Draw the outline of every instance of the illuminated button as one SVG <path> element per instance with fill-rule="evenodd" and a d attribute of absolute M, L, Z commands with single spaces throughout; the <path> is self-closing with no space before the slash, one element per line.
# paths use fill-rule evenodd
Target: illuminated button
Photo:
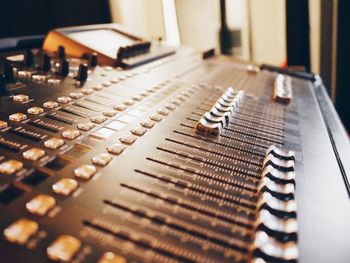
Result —
<path fill-rule="evenodd" d="M 33 148 L 28 150 L 24 152 L 23 153 L 23 157 L 28 160 L 35 161 L 41 158 L 45 155 L 45 151 L 41 149 L 37 148 Z"/>
<path fill-rule="evenodd" d="M 88 122 L 86 123 L 82 123 L 78 124 L 77 128 L 81 130 L 86 131 L 90 130 L 96 126 L 92 123 Z"/>
<path fill-rule="evenodd" d="M 74 173 L 77 178 L 86 179 L 86 180 L 91 178 L 96 172 L 97 170 L 95 166 L 91 165 L 83 164 L 74 170 Z"/>
<path fill-rule="evenodd" d="M 0 129 L 4 129 L 8 127 L 8 126 L 7 122 L 3 121 L 0 120 Z"/>
<path fill-rule="evenodd" d="M 29 96 L 22 94 L 17 95 L 13 96 L 13 99 L 14 101 L 24 103 L 29 101 Z"/>
<path fill-rule="evenodd" d="M 85 95 L 91 95 L 93 93 L 93 89 L 81 89 L 81 93 L 83 93 Z"/>
<path fill-rule="evenodd" d="M 4 232 L 4 236 L 9 242 L 18 244 L 23 245 L 27 243 L 30 237 L 31 237 L 37 233 L 39 229 L 39 227 L 37 223 L 31 220 L 25 219 L 23 218 L 16 221 L 6 228 L 5 228 Z"/>
<path fill-rule="evenodd" d="M 99 91 L 103 89 L 104 87 L 101 85 L 97 85 L 93 87 L 94 90 Z"/>
<path fill-rule="evenodd" d="M 76 138 L 81 134 L 78 130 L 72 129 L 68 129 L 66 130 L 62 133 L 62 137 L 68 139 L 72 140 Z"/>
<path fill-rule="evenodd" d="M 126 105 L 120 104 L 121 105 L 117 105 L 113 107 L 115 110 L 119 111 L 123 111 L 128 107 Z"/>
<path fill-rule="evenodd" d="M 68 103 L 72 101 L 72 98 L 65 96 L 61 96 L 63 97 L 60 97 L 56 100 L 59 102 L 64 104 Z"/>
<path fill-rule="evenodd" d="M 46 102 L 42 105 L 46 108 L 53 109 L 58 107 L 60 105 L 56 102 L 52 101 L 47 101 L 49 102 Z"/>
<path fill-rule="evenodd" d="M 117 144 L 112 144 L 112 145 L 107 147 L 107 150 L 109 153 L 118 155 L 123 152 L 126 148 L 125 146 L 120 143 L 115 143 Z"/>
<path fill-rule="evenodd" d="M 103 153 L 100 154 L 96 156 L 92 157 L 91 161 L 95 164 L 97 165 L 104 166 L 108 164 L 112 159 L 112 158 L 109 154 Z"/>
<path fill-rule="evenodd" d="M 64 144 L 64 141 L 62 139 L 56 138 L 52 138 L 44 142 L 44 146 L 47 148 L 52 149 L 56 149 L 60 147 Z"/>
<path fill-rule="evenodd" d="M 76 180 L 69 178 L 62 178 L 54 184 L 53 183 L 52 190 L 57 194 L 67 196 L 74 192 L 78 187 L 78 183 Z"/>
<path fill-rule="evenodd" d="M 40 194 L 32 199 L 28 202 L 26 203 L 26 207 L 27 209 L 30 213 L 38 215 L 43 216 L 51 209 L 56 205 L 56 202 L 54 198 L 48 195 L 42 194 Z"/>
<path fill-rule="evenodd" d="M 157 112 L 157 113 L 162 115 L 165 116 L 166 116 L 170 113 L 169 110 L 168 110 L 164 108 L 160 108 L 162 109 L 158 109 Z"/>
<path fill-rule="evenodd" d="M 46 75 L 32 75 L 32 77 L 33 81 L 37 82 L 41 82 L 46 80 Z"/>
<path fill-rule="evenodd" d="M 72 94 L 71 92 L 69 96 L 74 99 L 79 99 L 83 97 L 85 95 L 83 93 L 79 92 L 73 92 Z"/>
<path fill-rule="evenodd" d="M 100 124 L 107 120 L 108 119 L 104 116 L 93 116 L 95 117 L 91 117 L 90 120 L 95 123 Z"/>
<path fill-rule="evenodd" d="M 68 235 L 60 235 L 47 249 L 47 254 L 50 259 L 55 261 L 64 262 L 70 262 L 74 257 L 79 250 L 81 246 L 81 242 L 76 238 Z"/>
<path fill-rule="evenodd" d="M 148 128 L 152 128 L 155 124 L 155 122 L 151 120 L 145 120 L 140 123 L 143 127 Z"/>
<path fill-rule="evenodd" d="M 123 143 L 130 145 L 134 143 L 137 139 L 137 137 L 131 134 L 127 135 L 126 135 L 120 138 L 119 140 Z"/>
<path fill-rule="evenodd" d="M 131 100 L 127 100 L 123 102 L 124 104 L 128 106 L 132 106 L 134 103 L 135 102 Z"/>
<path fill-rule="evenodd" d="M 134 127 L 136 128 L 131 129 L 131 133 L 135 135 L 140 136 L 144 135 L 147 130 L 144 128 L 140 126 L 138 127 Z"/>
<path fill-rule="evenodd" d="M 173 103 L 169 103 L 165 105 L 165 108 L 169 110 L 175 110 L 176 109 L 176 105 L 172 104 Z"/>
<path fill-rule="evenodd" d="M 25 114 L 21 113 L 15 113 L 9 116 L 9 120 L 16 122 L 20 122 L 27 119 L 27 116 Z"/>
<path fill-rule="evenodd" d="M 43 108 L 39 107 L 32 107 L 28 109 L 27 112 L 29 114 L 36 115 L 40 114 L 44 112 Z"/>
<path fill-rule="evenodd" d="M 23 168 L 23 163 L 19 161 L 15 160 L 9 160 L 0 164 L 0 173 L 8 175 L 10 175 L 18 171 Z"/>
<path fill-rule="evenodd" d="M 118 255 L 115 254 L 111 252 L 107 252 L 102 255 L 103 256 L 99 259 L 98 263 L 126 263 L 127 261 L 125 257 Z"/>
<path fill-rule="evenodd" d="M 60 79 L 50 78 L 47 80 L 48 84 L 55 85 L 57 85 L 61 83 L 61 80 Z"/>
<path fill-rule="evenodd" d="M 18 71 L 18 73 L 17 73 L 19 77 L 27 78 L 31 78 L 32 76 L 32 72 L 30 71 L 20 70 L 22 71 Z"/>
<path fill-rule="evenodd" d="M 107 116 L 108 117 L 112 117 L 116 115 L 117 113 L 117 111 L 106 111 L 102 113 L 104 114 L 103 115 Z"/>
<path fill-rule="evenodd" d="M 150 119 L 154 121 L 157 121 L 158 122 L 162 120 L 163 116 L 159 114 L 151 114 L 153 115 L 149 116 Z"/>

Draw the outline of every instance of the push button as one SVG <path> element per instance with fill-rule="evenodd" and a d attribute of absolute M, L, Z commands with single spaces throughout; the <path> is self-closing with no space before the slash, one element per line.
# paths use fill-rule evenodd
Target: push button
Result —
<path fill-rule="evenodd" d="M 39 107 L 32 107 L 28 109 L 27 112 L 28 114 L 37 115 L 38 115 L 44 112 L 43 108 Z"/>
<path fill-rule="evenodd" d="M 8 127 L 8 126 L 7 122 L 3 121 L 0 120 L 0 129 L 4 129 Z"/>
<path fill-rule="evenodd" d="M 91 158 L 92 163 L 100 166 L 106 166 L 112 159 L 112 157 L 110 155 L 105 153 L 101 153 L 101 154 L 95 156 Z"/>
<path fill-rule="evenodd" d="M 56 149 L 60 147 L 64 144 L 64 141 L 62 139 L 56 138 L 52 138 L 44 142 L 44 146 L 47 148 L 52 149 Z"/>
<path fill-rule="evenodd" d="M 83 97 L 85 95 L 83 93 L 79 92 L 73 92 L 69 94 L 70 97 L 74 99 L 79 99 Z"/>
<path fill-rule="evenodd" d="M 24 103 L 29 101 L 29 96 L 23 94 L 20 94 L 13 96 L 13 99 L 14 101 Z"/>
<path fill-rule="evenodd" d="M 45 156 L 45 151 L 41 149 L 37 148 L 32 148 L 24 152 L 23 153 L 23 157 L 28 160 L 35 161 L 36 161 L 44 156 Z"/>
<path fill-rule="evenodd" d="M 56 100 L 61 103 L 66 104 L 72 101 L 72 98 L 65 96 L 61 96 L 63 97 L 60 97 Z"/>
<path fill-rule="evenodd" d="M 162 109 L 158 109 L 157 112 L 157 113 L 162 115 L 165 116 L 169 115 L 170 111 L 169 110 L 165 108 L 160 108 Z"/>
<path fill-rule="evenodd" d="M 70 262 L 74 257 L 79 250 L 81 246 L 81 242 L 76 238 L 68 235 L 60 235 L 47 249 L 47 254 L 50 259 L 55 261 L 64 262 Z"/>
<path fill-rule="evenodd" d="M 112 145 L 107 147 L 107 150 L 109 153 L 118 155 L 123 152 L 126 148 L 123 144 L 119 143 L 115 143 L 117 144 L 112 144 Z"/>
<path fill-rule="evenodd" d="M 142 126 L 146 128 L 152 128 L 155 124 L 155 122 L 151 120 L 145 120 L 140 123 L 141 125 Z"/>
<path fill-rule="evenodd" d="M 119 140 L 123 143 L 130 145 L 134 143 L 137 139 L 137 137 L 131 134 L 127 135 L 126 135 L 120 138 Z"/>
<path fill-rule="evenodd" d="M 67 196 L 74 192 L 78 187 L 78 183 L 76 180 L 69 178 L 62 178 L 54 184 L 53 183 L 52 189 L 55 193 L 60 195 Z"/>
<path fill-rule="evenodd" d="M 60 105 L 56 102 L 52 101 L 48 101 L 46 102 L 42 105 L 46 108 L 53 109 L 58 107 Z"/>
<path fill-rule="evenodd" d="M 93 89 L 89 88 L 90 89 L 81 89 L 81 93 L 83 93 L 85 95 L 91 95 L 93 93 Z"/>
<path fill-rule="evenodd" d="M 19 161 L 15 160 L 9 160 L 0 164 L 0 173 L 3 174 L 10 175 L 18 171 L 23 168 L 23 163 Z"/>
<path fill-rule="evenodd" d="M 157 121 L 158 122 L 162 120 L 163 118 L 164 117 L 160 114 L 156 113 L 157 114 L 151 114 L 153 115 L 149 116 L 150 120 Z"/>
<path fill-rule="evenodd" d="M 77 178 L 88 180 L 89 179 L 95 174 L 97 170 L 95 166 L 91 165 L 83 164 L 74 170 L 74 173 Z"/>
<path fill-rule="evenodd" d="M 9 120 L 16 122 L 20 122 L 27 119 L 27 116 L 25 114 L 21 113 L 15 113 L 9 116 Z"/>
<path fill-rule="evenodd" d="M 103 256 L 99 259 L 98 263 L 127 263 L 127 261 L 125 257 L 118 255 L 115 254 L 111 252 L 107 252 L 102 255 Z"/>
<path fill-rule="evenodd" d="M 72 129 L 68 129 L 66 130 L 62 133 L 62 137 L 67 139 L 72 140 L 76 138 L 81 134 L 78 130 Z"/>
<path fill-rule="evenodd" d="M 103 116 L 104 115 L 108 117 L 112 117 L 114 116 L 119 112 L 116 111 L 110 110 L 112 111 L 107 111 L 103 112 Z"/>
<path fill-rule="evenodd" d="M 141 127 L 136 127 L 132 129 L 131 128 L 131 133 L 138 136 L 141 136 L 145 134 L 147 130 L 144 128 L 140 126 Z"/>
<path fill-rule="evenodd" d="M 93 116 L 95 117 L 91 117 L 90 119 L 93 123 L 100 124 L 107 120 L 108 119 L 104 116 Z"/>
<path fill-rule="evenodd" d="M 31 237 L 37 233 L 39 229 L 39 225 L 35 222 L 34 221 L 22 218 L 16 221 L 6 228 L 5 228 L 4 232 L 4 236 L 9 242 L 14 243 L 21 245 L 23 245 L 27 243 L 30 238 Z"/>
<path fill-rule="evenodd" d="M 56 202 L 54 198 L 48 195 L 42 194 L 40 194 L 32 199 L 28 202 L 26 203 L 26 207 L 27 209 L 30 213 L 38 215 L 43 216 L 51 209 L 56 205 Z"/>
<path fill-rule="evenodd" d="M 81 130 L 86 131 L 90 130 L 96 126 L 92 123 L 88 122 L 89 123 L 82 123 L 78 124 L 77 128 Z"/>

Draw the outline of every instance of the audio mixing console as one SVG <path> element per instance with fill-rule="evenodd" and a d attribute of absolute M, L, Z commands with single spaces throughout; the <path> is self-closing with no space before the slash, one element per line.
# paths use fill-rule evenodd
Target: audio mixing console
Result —
<path fill-rule="evenodd" d="M 349 217 L 350 213 L 347 172 L 349 168 L 343 159 L 349 152 L 348 141 L 319 77 L 308 74 L 291 72 L 267 66 L 259 67 L 234 61 L 230 58 L 199 53 L 187 48 L 180 48 L 162 55 L 126 68 L 99 65 L 99 53 L 84 54 L 83 58 L 70 56 L 67 46 L 58 45 L 58 50 L 26 49 L 2 54 L 3 73 L 0 78 L 0 262 L 7 262 L 229 262 L 347 262 L 350 237 Z"/>

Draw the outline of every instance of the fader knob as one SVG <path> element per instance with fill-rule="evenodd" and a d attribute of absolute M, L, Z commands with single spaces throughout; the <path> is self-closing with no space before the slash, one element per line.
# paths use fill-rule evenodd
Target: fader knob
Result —
<path fill-rule="evenodd" d="M 68 75 L 69 71 L 69 64 L 68 60 L 64 59 L 60 62 L 59 70 L 58 68 L 58 74 L 64 77 Z"/>
<path fill-rule="evenodd" d="M 30 67 L 32 66 L 34 62 L 34 58 L 33 53 L 31 50 L 26 50 L 24 57 L 24 64 L 26 67 Z"/>
<path fill-rule="evenodd" d="M 97 53 L 93 53 L 90 58 L 90 66 L 92 67 L 96 67 L 98 63 L 98 57 Z"/>
<path fill-rule="evenodd" d="M 79 81 L 86 81 L 88 77 L 88 65 L 84 63 L 79 65 L 78 74 L 76 78 Z"/>
<path fill-rule="evenodd" d="M 43 54 L 41 61 L 40 67 L 42 71 L 46 72 L 50 70 L 51 68 L 51 59 L 49 55 L 47 54 Z"/>
<path fill-rule="evenodd" d="M 61 45 L 59 46 L 58 47 L 57 54 L 58 58 L 63 59 L 64 59 L 66 55 L 65 52 L 65 47 Z"/>
<path fill-rule="evenodd" d="M 10 82 L 14 80 L 13 66 L 8 62 L 5 62 L 4 66 L 4 70 L 5 80 L 8 82 Z"/>
<path fill-rule="evenodd" d="M 5 75 L 1 74 L 0 75 L 0 96 L 4 96 L 8 95 L 8 92 L 6 86 L 6 82 Z"/>

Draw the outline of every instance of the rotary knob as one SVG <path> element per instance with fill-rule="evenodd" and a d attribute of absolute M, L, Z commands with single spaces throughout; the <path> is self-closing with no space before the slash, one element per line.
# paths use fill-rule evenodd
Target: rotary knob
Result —
<path fill-rule="evenodd" d="M 60 63 L 60 65 L 58 70 L 58 74 L 64 77 L 68 75 L 69 71 L 69 63 L 67 59 L 63 59 Z"/>
<path fill-rule="evenodd" d="M 98 57 L 97 53 L 93 53 L 90 58 L 89 63 L 91 67 L 96 67 L 98 63 Z"/>
<path fill-rule="evenodd" d="M 6 82 L 10 82 L 14 80 L 13 66 L 9 62 L 5 62 L 4 67 L 4 73 Z"/>
<path fill-rule="evenodd" d="M 79 65 L 78 74 L 76 78 L 79 81 L 86 81 L 88 77 L 88 65 L 85 63 L 83 63 Z"/>
<path fill-rule="evenodd" d="M 61 45 L 59 47 L 58 45 L 57 54 L 57 55 L 59 59 L 64 59 L 66 56 L 65 51 L 65 47 Z"/>
<path fill-rule="evenodd" d="M 49 55 L 47 54 L 43 54 L 40 65 L 40 69 L 45 72 L 50 71 L 51 67 L 51 59 Z"/>
<path fill-rule="evenodd" d="M 6 80 L 5 75 L 1 74 L 0 75 L 0 96 L 6 96 L 8 95 L 8 91 L 6 87 Z"/>
<path fill-rule="evenodd" d="M 25 66 L 27 67 L 31 67 L 33 65 L 34 61 L 34 56 L 32 51 L 30 50 L 26 50 L 25 54 L 24 55 L 24 61 L 23 61 Z"/>

